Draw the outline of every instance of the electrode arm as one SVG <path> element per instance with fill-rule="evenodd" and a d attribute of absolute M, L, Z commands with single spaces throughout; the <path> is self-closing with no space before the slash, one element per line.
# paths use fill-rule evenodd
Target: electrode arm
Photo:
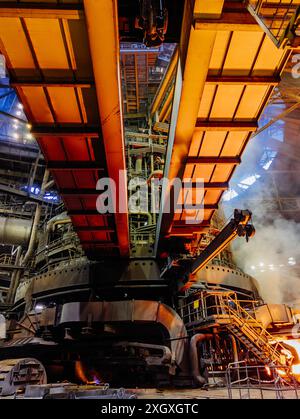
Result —
<path fill-rule="evenodd" d="M 189 270 L 186 274 L 184 283 L 180 289 L 181 292 L 191 287 L 196 280 L 195 274 L 202 269 L 230 243 L 238 236 L 241 237 L 246 237 L 246 241 L 255 234 L 255 230 L 252 224 L 250 224 L 252 213 L 248 210 L 242 210 L 234 209 L 234 216 L 215 238 L 195 260 L 191 264 Z"/>

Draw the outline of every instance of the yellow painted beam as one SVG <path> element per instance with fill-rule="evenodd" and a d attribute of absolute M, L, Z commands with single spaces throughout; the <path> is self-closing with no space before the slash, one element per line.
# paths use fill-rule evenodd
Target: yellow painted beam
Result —
<path fill-rule="evenodd" d="M 220 17 L 221 16 L 224 3 L 224 0 L 195 0 L 194 11 L 194 17 L 197 18 L 209 18 L 216 19 Z"/>
<path fill-rule="evenodd" d="M 21 4 L 19 8 L 0 8 L 0 18 L 4 17 L 7 18 L 35 18 L 44 19 L 42 18 L 51 19 L 60 19 L 77 20 L 83 17 L 83 12 L 79 10 L 66 10 L 60 9 L 62 10 L 48 9 L 35 9 L 23 8 L 22 8 Z"/>
<path fill-rule="evenodd" d="M 194 131 L 202 95 L 207 75 L 216 36 L 216 31 L 195 31 L 192 26 L 191 30 L 185 68 L 184 70 L 182 90 L 175 134 L 175 138 L 172 155 L 169 173 L 169 180 L 177 177 L 184 158 L 188 155 L 191 139 Z"/>
<path fill-rule="evenodd" d="M 178 60 L 178 51 L 177 48 L 172 57 L 172 58 L 165 75 L 160 85 L 157 93 L 152 103 L 150 113 L 152 117 L 158 109 L 162 101 L 167 87 L 175 70 Z"/>
<path fill-rule="evenodd" d="M 123 127 L 122 107 L 120 73 L 118 23 L 117 0 L 84 0 L 84 7 L 87 23 L 88 33 L 98 101 L 108 171 L 109 177 L 115 181 L 116 187 L 116 191 L 121 191 L 117 196 L 117 208 L 119 208 L 119 198 L 123 199 L 122 203 L 124 213 L 116 213 L 115 217 L 116 221 L 116 226 L 119 248 L 122 256 L 128 256 L 129 250 L 129 233 L 128 222 L 127 189 L 125 150 Z M 119 176 L 119 170 L 123 170 L 122 176 Z"/>

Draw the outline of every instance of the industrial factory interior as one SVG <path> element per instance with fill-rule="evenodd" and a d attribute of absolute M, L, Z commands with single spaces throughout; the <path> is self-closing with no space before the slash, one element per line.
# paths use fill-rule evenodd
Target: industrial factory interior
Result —
<path fill-rule="evenodd" d="M 300 0 L 0 0 L 0 399 L 123 399 L 161 399 L 300 399 Z"/>

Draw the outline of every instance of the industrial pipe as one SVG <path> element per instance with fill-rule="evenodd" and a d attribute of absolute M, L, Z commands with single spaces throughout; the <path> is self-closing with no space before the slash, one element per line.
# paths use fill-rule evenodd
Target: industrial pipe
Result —
<path fill-rule="evenodd" d="M 6 297 L 6 302 L 11 303 L 13 298 L 13 290 L 16 289 L 16 284 L 18 284 L 20 279 L 21 272 L 19 269 L 13 271 L 10 282 L 10 286 Z M 18 246 L 16 254 L 15 265 L 15 266 L 19 266 L 22 252 L 22 246 Z"/>
<path fill-rule="evenodd" d="M 235 363 L 239 362 L 237 347 L 237 345 L 235 337 L 231 334 L 229 334 L 229 337 L 231 341 L 232 347 L 233 356 L 234 360 Z"/>
<path fill-rule="evenodd" d="M 31 230 L 31 234 L 27 251 L 23 258 L 20 258 L 20 265 L 25 269 L 27 264 L 33 253 L 37 238 L 38 227 L 41 215 L 42 209 L 42 205 L 37 202 L 36 209 L 34 219 Z M 13 303 L 17 288 L 20 282 L 21 274 L 22 270 L 18 270 L 15 275 L 15 276 L 11 282 L 7 300 L 9 303 Z M 49 178 L 49 171 L 46 169 L 44 173 L 43 179 L 41 187 L 40 195 L 43 196 L 45 189 L 47 183 Z"/>
<path fill-rule="evenodd" d="M 212 338 L 212 335 L 206 334 L 197 334 L 193 336 L 192 337 L 190 341 L 190 363 L 192 375 L 196 383 L 202 386 L 207 383 L 207 382 L 206 378 L 201 375 L 200 370 L 200 366 L 199 368 L 200 361 L 198 353 L 198 345 L 199 343 Z"/>
<path fill-rule="evenodd" d="M 32 225 L 32 221 L 27 219 L 4 217 L 0 217 L 0 243 L 7 245 L 18 245 L 27 246 L 30 236 Z"/>
<path fill-rule="evenodd" d="M 53 217 L 47 224 L 47 232 L 54 231 L 56 226 L 58 225 L 69 224 L 72 222 L 70 217 L 65 216 L 67 217 L 63 218 L 61 218 Z"/>
<path fill-rule="evenodd" d="M 22 265 L 25 266 L 29 260 L 33 253 L 34 248 L 36 241 L 37 236 L 38 226 L 40 220 L 42 208 L 41 204 L 37 204 L 33 223 L 31 233 L 30 239 L 27 251 L 24 257 L 21 261 Z M 40 195 L 43 196 L 45 189 L 45 187 L 48 181 L 49 176 L 49 172 L 46 168 L 44 175 L 41 187 Z"/>

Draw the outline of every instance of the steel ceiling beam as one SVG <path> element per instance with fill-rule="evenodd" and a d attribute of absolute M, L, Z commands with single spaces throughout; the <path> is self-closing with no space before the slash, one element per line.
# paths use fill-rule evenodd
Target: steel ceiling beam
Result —
<path fill-rule="evenodd" d="M 106 169 L 99 167 L 99 163 L 95 161 L 64 161 L 66 160 L 58 161 L 52 161 L 54 160 L 47 162 L 47 168 L 52 171 L 66 171 L 73 170 L 84 171 L 88 170 L 103 171 Z"/>
<path fill-rule="evenodd" d="M 74 229 L 78 232 L 95 232 L 100 231 L 108 233 L 114 233 L 115 231 L 114 229 L 106 226 L 75 226 Z"/>
<path fill-rule="evenodd" d="M 93 67 L 100 118 L 102 127 L 103 141 L 107 163 L 108 176 L 115 181 L 118 192 L 116 205 L 118 209 L 121 203 L 124 211 L 114 214 L 116 225 L 116 233 L 121 257 L 129 257 L 129 232 L 127 188 L 124 133 L 123 120 L 123 107 L 121 93 L 120 64 L 120 53 L 118 19 L 118 4 L 117 0 L 83 0 L 85 16 L 87 25 L 90 51 Z M 120 171 L 123 171 L 123 177 L 120 176 Z M 118 202 L 121 195 L 122 203 Z"/>
<path fill-rule="evenodd" d="M 94 126 L 78 124 L 62 124 L 58 125 L 48 124 L 33 124 L 31 131 L 32 135 L 36 137 L 53 136 L 57 137 L 61 136 L 64 137 L 71 136 L 90 137 L 98 138 L 102 135 L 100 133 L 102 129 L 98 126 Z"/>
<path fill-rule="evenodd" d="M 232 121 L 214 121 L 212 120 L 208 121 L 204 121 L 198 118 L 197 119 L 195 127 L 199 129 L 199 130 L 208 131 L 255 131 L 258 127 L 258 123 L 255 121 L 249 120 L 251 121 L 238 121 L 240 120 Z"/>
<path fill-rule="evenodd" d="M 83 81 L 75 80 L 77 81 L 67 80 L 61 80 L 57 81 L 47 80 L 32 80 L 34 79 L 29 80 L 23 79 L 25 80 L 19 79 L 16 80 L 12 79 L 8 87 L 61 87 L 66 88 L 64 87 L 83 88 L 91 88 L 94 84 L 93 80 L 89 81 Z"/>
<path fill-rule="evenodd" d="M 230 157 L 216 157 L 212 156 L 198 157 L 189 156 L 186 161 L 186 164 L 240 164 L 242 159 L 238 156 Z"/>
<path fill-rule="evenodd" d="M 281 80 L 280 76 L 257 76 L 253 77 L 241 76 L 208 76 L 205 84 L 211 85 L 215 85 L 217 84 L 222 85 L 226 84 L 231 85 L 241 85 L 239 84 L 248 85 L 266 85 L 270 86 L 271 85 L 275 86 L 279 84 Z"/>

